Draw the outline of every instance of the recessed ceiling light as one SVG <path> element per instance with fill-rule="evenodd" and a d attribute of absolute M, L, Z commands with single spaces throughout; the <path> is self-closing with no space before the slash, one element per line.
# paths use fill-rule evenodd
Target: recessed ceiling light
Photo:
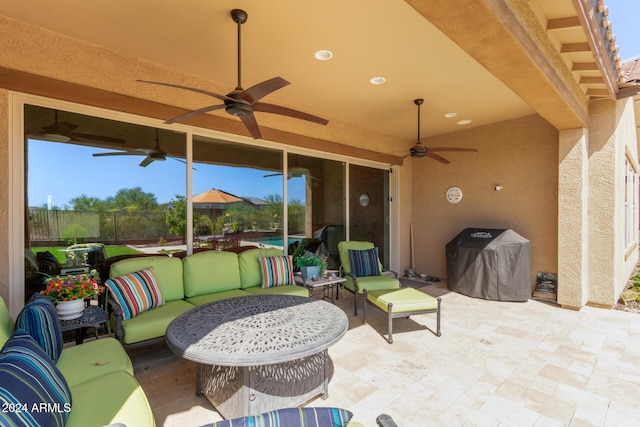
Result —
<path fill-rule="evenodd" d="M 329 60 L 332 58 L 333 54 L 331 51 L 327 50 L 320 50 L 316 52 L 315 51 L 314 57 L 319 60 L 324 61 Z"/>
<path fill-rule="evenodd" d="M 385 83 L 386 79 L 383 77 L 374 77 L 370 79 L 370 83 L 374 85 L 380 85 L 384 83 Z"/>
<path fill-rule="evenodd" d="M 466 120 L 461 120 L 456 123 L 459 125 L 466 125 L 471 123 L 472 121 L 473 120 L 464 119 Z"/>
<path fill-rule="evenodd" d="M 457 116 L 457 113 L 453 112 L 449 113 L 448 113 L 443 116 L 447 118 L 452 118 Z"/>

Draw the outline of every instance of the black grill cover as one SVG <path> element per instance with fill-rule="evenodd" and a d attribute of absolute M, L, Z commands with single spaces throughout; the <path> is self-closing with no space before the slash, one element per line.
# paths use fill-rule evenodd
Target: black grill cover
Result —
<path fill-rule="evenodd" d="M 531 295 L 530 260 L 530 242 L 512 230 L 471 228 L 466 228 L 446 245 L 446 254 L 448 289 L 470 296 L 489 300 L 508 301 L 527 301 Z"/>

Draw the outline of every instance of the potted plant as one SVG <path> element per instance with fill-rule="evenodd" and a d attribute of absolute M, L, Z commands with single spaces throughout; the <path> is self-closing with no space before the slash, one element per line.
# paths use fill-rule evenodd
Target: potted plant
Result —
<path fill-rule="evenodd" d="M 307 251 L 295 258 L 295 263 L 300 269 L 303 279 L 308 279 L 321 276 L 327 267 L 327 262 L 325 256 L 308 251 Z"/>
<path fill-rule="evenodd" d="M 104 287 L 98 285 L 96 280 L 90 275 L 84 273 L 79 275 L 69 275 L 65 277 L 58 276 L 46 278 L 46 288 L 40 292 L 56 303 L 56 309 L 61 320 L 69 320 L 77 318 L 81 316 L 85 306 L 84 300 L 92 297 L 102 292 Z"/>

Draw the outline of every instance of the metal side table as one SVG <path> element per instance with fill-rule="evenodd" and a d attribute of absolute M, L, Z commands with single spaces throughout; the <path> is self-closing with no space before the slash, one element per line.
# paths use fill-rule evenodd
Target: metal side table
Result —
<path fill-rule="evenodd" d="M 74 330 L 76 331 L 76 344 L 82 344 L 84 339 L 85 330 L 90 327 L 94 327 L 94 335 L 97 340 L 99 337 L 99 329 L 102 324 L 106 325 L 109 319 L 107 314 L 101 307 L 93 305 L 95 306 L 89 306 L 85 308 L 81 317 L 70 320 L 61 320 L 61 330 L 64 332 Z"/>

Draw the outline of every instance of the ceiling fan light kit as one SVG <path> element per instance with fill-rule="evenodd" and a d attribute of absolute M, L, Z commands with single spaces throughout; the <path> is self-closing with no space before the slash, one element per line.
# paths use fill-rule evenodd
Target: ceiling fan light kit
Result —
<path fill-rule="evenodd" d="M 226 95 L 219 94 L 201 89 L 168 83 L 145 80 L 137 80 L 140 82 L 177 88 L 203 94 L 221 100 L 224 104 L 211 105 L 189 112 L 165 121 L 166 125 L 182 121 L 194 116 L 212 111 L 224 109 L 229 114 L 240 118 L 246 128 L 254 139 L 262 139 L 262 134 L 254 115 L 255 111 L 281 115 L 324 125 L 328 123 L 326 119 L 296 110 L 268 103 L 260 102 L 262 98 L 290 84 L 291 83 L 280 77 L 276 77 L 257 84 L 245 90 L 241 83 L 241 28 L 248 18 L 248 13 L 240 9 L 233 9 L 230 14 L 232 19 L 237 25 L 237 85 L 235 89 Z"/>

